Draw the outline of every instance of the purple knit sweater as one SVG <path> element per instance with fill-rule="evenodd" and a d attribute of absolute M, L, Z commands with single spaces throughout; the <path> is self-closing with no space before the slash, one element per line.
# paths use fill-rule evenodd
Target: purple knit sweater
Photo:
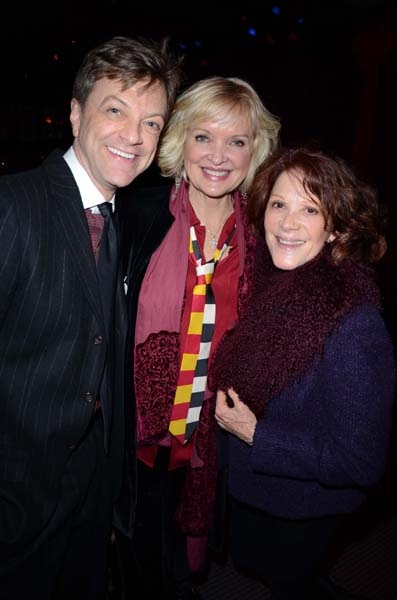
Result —
<path fill-rule="evenodd" d="M 248 309 L 238 325 L 239 329 L 220 345 L 214 375 L 224 388 L 229 381 L 259 417 L 251 447 L 234 436 L 229 436 L 229 485 L 232 495 L 242 501 L 278 516 L 289 518 L 307 518 L 351 512 L 363 502 L 370 487 L 378 481 L 384 472 L 389 441 L 395 383 L 395 369 L 392 343 L 377 305 L 376 290 L 369 275 L 351 265 L 324 278 L 320 270 L 329 268 L 326 255 L 304 268 L 297 279 L 290 276 L 292 289 L 284 288 L 285 295 L 280 294 L 279 282 L 274 282 L 275 297 L 269 289 L 269 272 L 263 282 L 268 290 L 260 289 L 253 299 L 255 306 Z M 271 319 L 262 318 L 269 328 L 261 325 L 261 316 L 267 314 L 271 303 L 277 307 L 279 316 L 270 327 Z M 295 322 L 296 330 L 288 327 L 290 311 L 306 319 L 303 323 Z M 325 317 L 332 321 L 331 326 L 319 325 Z M 354 290 L 350 300 L 345 300 L 346 290 Z M 234 334 L 236 344 L 231 355 Z M 276 280 L 284 274 L 275 272 Z M 224 352 L 229 356 L 227 367 Z M 322 333 L 315 333 L 323 327 Z"/>

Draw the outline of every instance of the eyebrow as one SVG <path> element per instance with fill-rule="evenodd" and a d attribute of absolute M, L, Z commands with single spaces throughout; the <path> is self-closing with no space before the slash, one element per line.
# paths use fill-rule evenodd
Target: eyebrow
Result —
<path fill-rule="evenodd" d="M 213 135 L 214 134 L 211 130 L 207 129 L 204 127 L 195 126 L 191 126 L 187 128 L 189 129 L 188 130 L 193 133 L 198 131 Z M 237 133 L 229 136 L 227 137 L 235 138 L 239 138 L 243 137 L 247 138 L 251 137 L 252 134 L 248 133 Z"/>
<path fill-rule="evenodd" d="M 115 101 L 121 104 L 126 107 L 129 107 L 129 104 L 125 101 L 117 96 L 116 96 L 112 94 L 109 95 L 104 97 L 100 104 L 101 105 L 109 101 Z M 157 117 L 161 118 L 165 121 L 165 114 L 163 113 L 150 113 L 152 114 L 145 115 L 144 119 L 145 118 Z"/>

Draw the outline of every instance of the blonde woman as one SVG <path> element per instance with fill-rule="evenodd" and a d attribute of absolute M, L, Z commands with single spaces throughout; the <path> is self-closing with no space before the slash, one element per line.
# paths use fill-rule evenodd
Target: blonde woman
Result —
<path fill-rule="evenodd" d="M 128 291 L 127 298 L 132 324 L 129 368 L 132 378 L 131 405 L 136 405 L 138 460 L 138 497 L 135 533 L 129 548 L 131 554 L 130 567 L 134 584 L 139 576 L 150 597 L 197 598 L 199 593 L 192 585 L 190 575 L 203 567 L 208 534 L 211 526 L 218 470 L 216 424 L 214 416 L 214 398 L 208 391 L 206 379 L 213 351 L 225 330 L 233 326 L 250 292 L 253 259 L 256 241 L 245 220 L 246 196 L 258 168 L 278 145 L 279 120 L 267 110 L 256 92 L 248 82 L 236 78 L 212 77 L 197 82 L 179 96 L 159 147 L 158 163 L 163 175 L 173 182 L 164 188 L 135 190 L 132 200 L 120 197 L 122 219 L 124 223 L 124 255 L 126 266 Z M 193 313 L 197 316 L 196 278 L 202 270 L 207 294 L 211 293 L 211 323 L 206 321 L 191 334 L 189 324 Z M 207 354 L 198 356 L 188 345 L 199 341 Z M 210 307 L 206 295 L 204 312 Z M 191 408 L 183 415 L 182 405 Z"/>

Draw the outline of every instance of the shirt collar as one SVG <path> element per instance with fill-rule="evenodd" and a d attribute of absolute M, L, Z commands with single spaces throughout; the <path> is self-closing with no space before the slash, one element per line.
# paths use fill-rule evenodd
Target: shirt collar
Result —
<path fill-rule="evenodd" d="M 93 208 L 106 201 L 102 194 L 95 185 L 84 168 L 79 161 L 72 145 L 65 153 L 63 157 L 71 170 L 80 192 L 84 209 Z M 110 201 L 112 205 L 112 209 L 114 210 L 115 195 Z"/>

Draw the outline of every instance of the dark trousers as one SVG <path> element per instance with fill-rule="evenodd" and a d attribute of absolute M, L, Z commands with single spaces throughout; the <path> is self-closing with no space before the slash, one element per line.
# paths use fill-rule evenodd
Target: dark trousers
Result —
<path fill-rule="evenodd" d="M 182 468 L 168 471 L 169 453 L 168 448 L 160 448 L 154 468 L 150 468 L 138 460 L 138 488 L 135 529 L 133 539 L 128 540 L 117 531 L 116 534 L 118 547 L 121 557 L 126 593 L 126 598 L 132 598 L 135 589 L 143 589 L 146 598 L 174 599 L 180 597 L 191 585 L 187 554 L 186 537 L 178 528 L 175 518 L 175 514 L 186 470 Z"/>
<path fill-rule="evenodd" d="M 103 422 L 100 413 L 94 416 L 85 438 L 70 459 L 62 483 L 58 506 L 40 537 L 40 541 L 35 552 L 19 563 L 17 568 L 0 578 L 0 600 L 103 600 L 106 596 L 107 564 L 112 514 L 112 466 L 104 454 Z"/>
<path fill-rule="evenodd" d="M 232 499 L 230 521 L 230 552 L 234 565 L 239 569 L 262 580 L 271 589 L 274 600 L 324 600 L 330 597 L 326 592 L 318 587 L 320 571 L 341 517 L 328 517 L 304 520 L 291 520 L 279 518 Z"/>

